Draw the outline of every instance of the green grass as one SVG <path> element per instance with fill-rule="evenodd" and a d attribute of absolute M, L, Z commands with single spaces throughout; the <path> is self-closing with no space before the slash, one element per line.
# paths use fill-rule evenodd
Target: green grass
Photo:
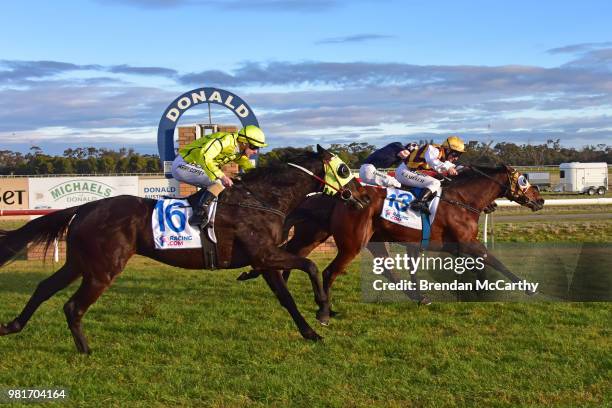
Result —
<path fill-rule="evenodd" d="M 361 302 L 358 262 L 353 263 L 349 275 L 339 277 L 334 290 L 334 307 L 341 313 L 328 328 L 315 325 L 315 308 L 309 283 L 304 274 L 295 272 L 289 285 L 304 316 L 326 340 L 316 344 L 302 340 L 291 321 L 262 280 L 236 282 L 237 271 L 184 271 L 136 257 L 111 289 L 91 309 L 83 321 L 94 353 L 88 358 L 76 354 L 61 308 L 75 286 L 51 298 L 33 318 L 29 326 L 19 335 L 0 338 L 0 387 L 68 387 L 72 396 L 66 406 L 210 406 L 222 407 L 269 406 L 340 407 L 369 406 L 586 406 L 601 407 L 610 404 L 611 347 L 609 321 L 611 306 L 605 303 L 442 303 L 420 308 L 411 303 L 371 304 Z M 11 320 L 27 300 L 37 283 L 51 273 L 52 264 L 18 261 L 0 269 L 0 321 Z"/>
<path fill-rule="evenodd" d="M 591 205 L 557 206 L 547 206 L 545 205 L 543 209 L 535 212 L 528 208 L 523 206 L 501 207 L 498 206 L 492 216 L 501 215 L 543 215 L 566 214 L 583 214 L 606 213 L 612 212 L 612 205 Z"/>
<path fill-rule="evenodd" d="M 12 220 L 0 219 L 0 229 L 9 230 L 17 229 L 23 225 L 28 221 L 26 220 Z"/>
<path fill-rule="evenodd" d="M 496 222 L 494 226 L 494 235 L 496 241 L 512 242 L 557 242 L 561 241 L 572 242 L 610 242 L 612 235 L 612 219 L 590 221 L 580 220 L 547 221 L 543 222 L 537 221 L 515 222 Z M 482 228 L 480 234 L 482 239 Z"/>
<path fill-rule="evenodd" d="M 612 198 L 612 191 L 609 190 L 603 195 L 596 194 L 591 196 L 587 194 L 579 193 L 567 193 L 547 191 L 540 191 L 540 193 L 544 199 L 584 199 L 607 198 Z"/>

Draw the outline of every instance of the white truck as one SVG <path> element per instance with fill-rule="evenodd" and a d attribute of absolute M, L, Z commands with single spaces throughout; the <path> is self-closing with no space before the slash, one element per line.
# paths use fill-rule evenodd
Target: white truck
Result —
<path fill-rule="evenodd" d="M 565 192 L 585 193 L 589 195 L 599 194 L 604 195 L 608 189 L 608 167 L 607 163 L 590 163 L 573 162 L 569 163 L 561 163 L 559 167 L 560 171 L 560 182 L 554 191 Z"/>

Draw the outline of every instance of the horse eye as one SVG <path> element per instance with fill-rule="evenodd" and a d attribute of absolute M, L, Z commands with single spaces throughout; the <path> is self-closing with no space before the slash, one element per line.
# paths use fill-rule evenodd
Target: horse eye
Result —
<path fill-rule="evenodd" d="M 346 164 L 343 163 L 338 166 L 337 172 L 342 178 L 346 178 L 350 176 L 350 170 Z"/>

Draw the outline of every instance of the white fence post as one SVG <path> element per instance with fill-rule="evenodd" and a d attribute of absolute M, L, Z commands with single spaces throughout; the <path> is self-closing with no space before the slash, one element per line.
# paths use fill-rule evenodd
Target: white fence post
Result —
<path fill-rule="evenodd" d="M 59 262 L 59 254 L 58 241 L 57 239 L 58 238 L 54 239 L 54 249 L 53 260 L 55 263 Z"/>

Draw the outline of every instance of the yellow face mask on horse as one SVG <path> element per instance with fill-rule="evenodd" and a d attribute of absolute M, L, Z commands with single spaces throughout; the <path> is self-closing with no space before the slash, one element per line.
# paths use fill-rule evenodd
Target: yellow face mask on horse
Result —
<path fill-rule="evenodd" d="M 326 194 L 333 195 L 339 191 L 354 178 L 348 166 L 337 156 L 333 155 L 332 159 L 325 163 L 325 175 L 324 180 L 328 184 L 324 186 L 323 192 Z M 335 187 L 338 190 L 334 190 Z"/>

